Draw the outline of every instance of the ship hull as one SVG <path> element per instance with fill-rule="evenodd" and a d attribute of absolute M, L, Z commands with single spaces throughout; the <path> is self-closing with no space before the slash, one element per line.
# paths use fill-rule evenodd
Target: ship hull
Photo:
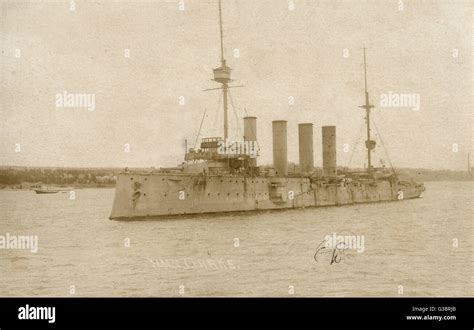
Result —
<path fill-rule="evenodd" d="M 377 202 L 396 201 L 420 197 L 424 187 L 414 183 L 400 183 L 387 180 L 373 180 L 333 183 L 329 183 L 322 181 L 312 181 L 306 177 L 297 178 L 293 177 L 284 178 L 274 177 L 250 177 L 225 175 L 219 176 L 208 175 L 157 173 L 123 173 L 118 176 L 114 201 L 110 219 L 118 220 L 141 219 L 202 214 L 286 209 L 312 207 L 335 206 Z"/>

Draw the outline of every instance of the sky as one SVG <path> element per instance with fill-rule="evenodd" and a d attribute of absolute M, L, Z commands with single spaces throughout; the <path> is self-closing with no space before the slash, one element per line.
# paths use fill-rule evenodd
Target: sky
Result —
<path fill-rule="evenodd" d="M 313 122 L 315 166 L 322 166 L 321 125 L 337 126 L 337 161 L 340 166 L 363 167 L 366 161 L 363 132 L 364 112 L 359 106 L 364 103 L 363 47 L 367 49 L 368 89 L 372 105 L 373 133 L 378 144 L 373 156 L 376 167 L 383 161 L 399 167 L 466 170 L 468 153 L 474 158 L 472 145 L 473 95 L 473 4 L 469 1 L 358 1 L 222 0 L 225 56 L 232 71 L 233 84 L 245 87 L 231 89 L 230 136 L 237 139 L 243 134 L 242 119 L 246 114 L 256 116 L 260 153 L 259 164 L 272 164 L 272 120 L 288 120 L 288 161 L 298 162 L 297 124 L 304 122 Z M 0 166 L 145 167 L 175 166 L 183 161 L 186 139 L 190 147 L 194 146 L 201 120 L 206 112 L 200 136 L 223 136 L 223 115 L 220 91 L 202 91 L 220 86 L 212 80 L 212 69 L 220 65 L 218 10 L 217 1 L 166 1 L 26 1 L 0 1 L 1 76 L 0 95 L 1 136 Z M 65 93 L 74 95 L 87 94 L 95 98 L 94 111 L 82 106 L 58 107 L 57 98 Z M 419 110 L 413 110 L 413 106 L 382 106 L 381 100 L 388 94 L 419 96 Z"/>

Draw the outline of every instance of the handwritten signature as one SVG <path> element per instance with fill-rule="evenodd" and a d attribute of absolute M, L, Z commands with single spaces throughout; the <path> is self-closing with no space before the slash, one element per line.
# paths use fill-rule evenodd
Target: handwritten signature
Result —
<path fill-rule="evenodd" d="M 337 264 L 345 261 L 345 262 L 349 261 L 353 257 L 352 253 L 347 252 L 347 247 L 345 243 L 341 242 L 337 243 L 333 249 L 326 247 L 328 246 L 327 242 L 329 241 L 325 238 L 318 246 L 314 255 L 314 260 L 319 263 L 318 257 L 330 255 L 330 265 Z"/>

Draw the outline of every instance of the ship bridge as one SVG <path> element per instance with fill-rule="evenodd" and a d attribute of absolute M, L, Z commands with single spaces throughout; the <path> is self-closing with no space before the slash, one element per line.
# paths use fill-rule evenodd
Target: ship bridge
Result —
<path fill-rule="evenodd" d="M 219 174 L 244 172 L 250 174 L 258 172 L 255 160 L 258 155 L 254 141 L 234 141 L 230 142 L 220 137 L 211 137 L 207 138 L 203 138 L 199 149 L 192 148 L 186 153 L 185 160 L 193 162 L 198 161 L 204 161 L 210 174 Z"/>
<path fill-rule="evenodd" d="M 208 138 L 203 138 L 199 149 L 190 148 L 185 157 L 185 161 L 196 160 L 219 161 L 226 161 L 230 159 L 238 159 L 242 160 L 255 158 L 257 155 L 253 141 L 236 141 L 230 142 L 225 140 L 220 137 L 210 137 Z"/>

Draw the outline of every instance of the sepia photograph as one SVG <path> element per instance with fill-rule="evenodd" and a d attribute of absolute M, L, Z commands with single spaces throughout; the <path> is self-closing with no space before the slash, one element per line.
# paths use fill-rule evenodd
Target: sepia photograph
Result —
<path fill-rule="evenodd" d="M 4 298 L 108 298 L 250 298 L 409 298 L 466 298 L 474 296 L 473 257 L 473 52 L 474 2 L 465 0 L 137 0 L 0 0 L 1 63 L 0 106 L 0 296 Z M 414 303 L 402 317 L 406 320 L 420 316 L 448 325 L 456 319 L 454 306 L 426 310 Z M 18 320 L 44 319 L 43 323 L 55 323 L 55 309 L 35 309 L 31 303 L 16 307 Z"/>

